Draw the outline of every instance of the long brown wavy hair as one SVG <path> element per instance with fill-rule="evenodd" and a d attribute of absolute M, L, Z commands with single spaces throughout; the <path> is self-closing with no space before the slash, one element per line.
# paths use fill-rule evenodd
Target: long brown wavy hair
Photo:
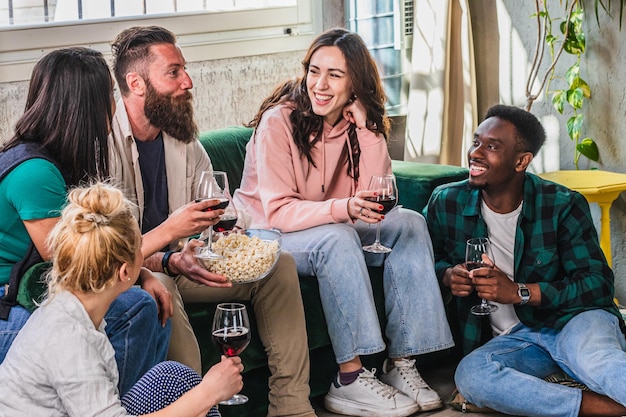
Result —
<path fill-rule="evenodd" d="M 306 156 L 309 163 L 315 166 L 310 151 L 321 137 L 323 130 L 324 119 L 313 112 L 311 102 L 307 91 L 306 80 L 312 56 L 320 48 L 326 46 L 335 46 L 339 48 L 345 58 L 347 66 L 347 73 L 350 78 L 354 94 L 365 108 L 367 113 L 368 129 L 387 138 L 390 130 L 390 122 L 385 110 L 386 96 L 383 89 L 377 67 L 365 44 L 359 35 L 344 29 L 338 28 L 324 32 L 313 41 L 302 63 L 303 67 L 303 75 L 296 79 L 289 80 L 279 85 L 262 103 L 257 113 L 247 126 L 254 127 L 258 126 L 265 111 L 277 105 L 287 103 L 295 109 L 290 116 L 294 141 L 302 155 Z M 359 171 L 360 148 L 356 133 L 356 125 L 351 125 L 348 131 L 349 141 L 353 160 L 348 160 L 348 174 L 352 176 L 355 182 L 358 181 Z M 315 135 L 314 141 L 309 141 L 310 135 Z"/>

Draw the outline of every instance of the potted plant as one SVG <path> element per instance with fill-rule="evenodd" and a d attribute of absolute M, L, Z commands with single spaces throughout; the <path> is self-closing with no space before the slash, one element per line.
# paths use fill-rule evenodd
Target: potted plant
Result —
<path fill-rule="evenodd" d="M 580 157 L 584 156 L 593 162 L 598 162 L 600 157 L 598 146 L 592 138 L 583 136 L 585 121 L 583 107 L 591 97 L 591 88 L 581 75 L 581 59 L 586 49 L 586 39 L 583 25 L 585 17 L 585 13 L 582 0 L 560 1 L 562 16 L 553 16 L 550 12 L 547 0 L 535 0 L 535 13 L 533 17 L 537 23 L 537 42 L 533 59 L 526 86 L 526 110 L 530 111 L 533 103 L 545 89 L 555 109 L 561 114 L 569 115 L 566 125 L 568 135 L 574 144 L 574 166 L 578 170 Z M 574 62 L 563 74 L 557 73 L 557 63 L 564 52 L 574 57 Z M 600 7 L 610 14 L 611 8 L 611 0 L 593 0 L 597 23 Z M 551 61 L 545 73 L 539 78 L 540 70 L 547 46 Z M 619 0 L 620 28 L 626 0 Z M 558 25 L 558 32 L 554 29 Z"/>

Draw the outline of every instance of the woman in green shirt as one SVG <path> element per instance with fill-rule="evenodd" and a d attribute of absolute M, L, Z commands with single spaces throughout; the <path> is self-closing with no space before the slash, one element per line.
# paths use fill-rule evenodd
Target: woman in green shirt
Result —
<path fill-rule="evenodd" d="M 15 134 L 2 148 L 1 152 L 17 156 L 26 143 L 35 143 L 47 158 L 36 157 L 21 163 L 0 181 L 0 258 L 0 297 L 5 297 L 11 269 L 23 258 L 32 243 L 43 260 L 49 260 L 51 255 L 45 244 L 47 236 L 58 220 L 65 201 L 68 188 L 84 182 L 108 178 L 108 153 L 107 139 L 114 110 L 113 83 L 108 67 L 101 53 L 87 48 L 74 47 L 53 51 L 42 58 L 33 69 L 24 113 L 16 124 Z M 107 334 L 114 348 L 120 376 L 119 388 L 122 395 L 153 365 L 165 359 L 169 340 L 170 326 L 165 326 L 169 309 L 165 308 L 163 320 L 159 320 L 155 301 L 148 292 L 138 288 L 131 288 L 116 299 L 105 317 Z M 0 362 L 2 362 L 13 340 L 31 314 L 19 304 L 11 308 L 7 320 L 0 320 Z M 142 285 L 158 297 L 166 299 L 169 294 L 151 275 L 142 274 Z"/>

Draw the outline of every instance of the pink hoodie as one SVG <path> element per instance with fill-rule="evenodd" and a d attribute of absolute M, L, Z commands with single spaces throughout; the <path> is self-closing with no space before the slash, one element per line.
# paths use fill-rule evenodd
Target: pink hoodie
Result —
<path fill-rule="evenodd" d="M 324 224 L 351 221 L 347 209 L 347 202 L 357 191 L 367 189 L 372 175 L 376 173 L 391 173 L 391 162 L 384 138 L 366 129 L 356 129 L 361 151 L 359 167 L 360 177 L 355 189 L 354 181 L 348 174 L 346 142 L 349 142 L 347 131 L 349 126 L 348 120 L 342 119 L 335 127 L 325 123 L 322 137 L 313 148 L 311 154 L 316 167 L 312 166 L 300 153 L 294 142 L 289 118 L 292 108 L 286 105 L 279 105 L 266 111 L 247 146 L 245 166 L 241 185 L 234 196 L 236 206 L 252 218 L 250 228 L 275 228 L 283 232 L 293 232 Z"/>

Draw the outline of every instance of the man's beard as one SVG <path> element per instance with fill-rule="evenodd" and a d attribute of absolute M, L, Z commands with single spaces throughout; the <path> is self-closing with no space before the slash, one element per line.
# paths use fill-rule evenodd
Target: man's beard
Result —
<path fill-rule="evenodd" d="M 174 97 L 170 94 L 160 94 L 146 79 L 146 95 L 144 107 L 144 111 L 151 124 L 161 129 L 174 138 L 184 143 L 190 143 L 198 137 L 198 128 L 193 116 L 192 94 L 187 90 L 182 96 Z"/>

